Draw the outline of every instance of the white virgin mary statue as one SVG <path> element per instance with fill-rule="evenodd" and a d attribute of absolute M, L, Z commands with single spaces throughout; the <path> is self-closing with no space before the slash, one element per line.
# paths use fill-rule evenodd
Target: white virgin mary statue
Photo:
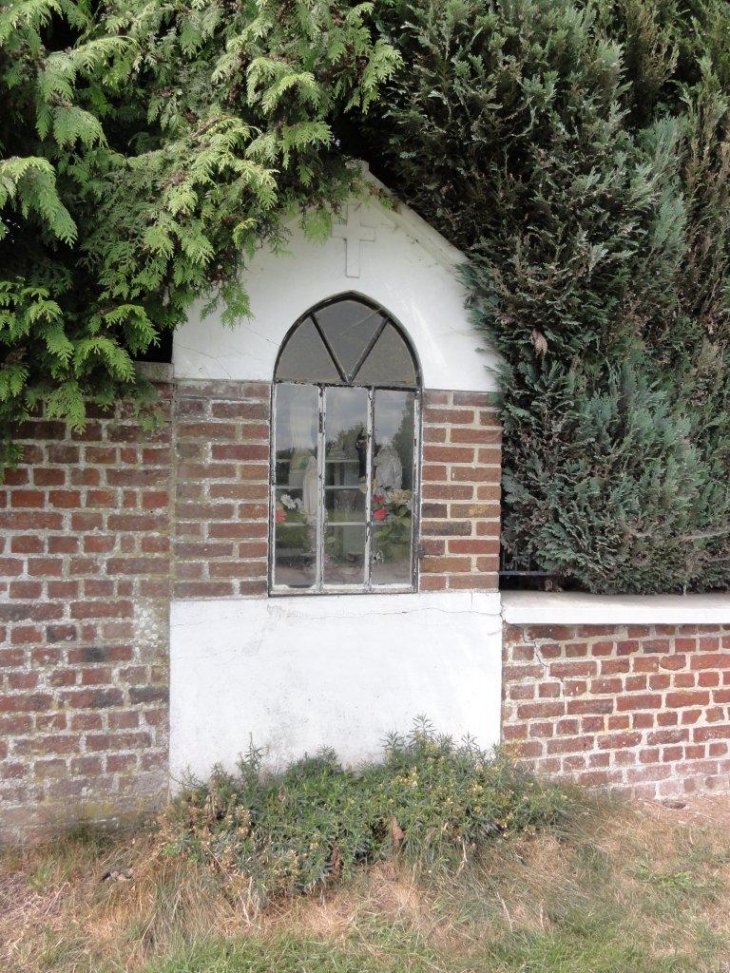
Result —
<path fill-rule="evenodd" d="M 316 520 L 318 504 L 318 476 L 317 461 L 315 455 L 310 455 L 305 471 L 303 481 L 303 489 L 302 504 L 304 512 L 310 522 Z"/>
<path fill-rule="evenodd" d="M 377 486 L 385 490 L 400 490 L 402 483 L 402 463 L 397 451 L 391 442 L 387 442 L 379 450 L 375 460 Z"/>

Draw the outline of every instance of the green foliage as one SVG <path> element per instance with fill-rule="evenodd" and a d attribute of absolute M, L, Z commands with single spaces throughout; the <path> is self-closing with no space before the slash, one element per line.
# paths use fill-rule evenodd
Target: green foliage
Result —
<path fill-rule="evenodd" d="M 170 0 L 0 0 L 0 436 L 10 448 L 14 426 L 40 404 L 81 427 L 87 403 L 146 394 L 132 364 L 184 318 L 194 298 L 225 306 L 225 320 L 234 323 L 249 311 L 240 273 L 256 247 L 284 243 L 283 217 L 299 212 L 308 233 L 326 237 L 333 212 L 358 182 L 346 154 L 367 157 L 376 171 L 471 258 L 464 272 L 473 314 L 501 355 L 504 438 L 504 543 L 509 553 L 592 591 L 726 590 L 730 585 L 730 9 L 728 0 L 390 0 L 365 3 L 348 0 Z"/>
<path fill-rule="evenodd" d="M 79 427 L 84 422 L 85 401 L 107 404 L 117 397 L 146 394 L 131 364 L 181 321 L 194 298 L 202 294 L 210 306 L 222 299 L 232 322 L 248 312 L 239 276 L 246 259 L 263 240 L 277 246 L 282 239 L 282 217 L 309 207 L 327 214 L 357 183 L 334 143 L 332 121 L 350 110 L 365 111 L 400 61 L 398 54 L 365 23 L 372 4 L 345 4 L 345 10 L 313 0 L 168 3 L 161 0 L 24 0 L 0 4 L 0 342 L 0 435 L 9 445 L 14 427 L 41 401 Z"/>
<path fill-rule="evenodd" d="M 501 754 L 489 755 L 470 743 L 456 745 L 447 738 L 435 737 L 424 722 L 406 739 L 393 737 L 386 749 L 384 762 L 358 771 L 343 768 L 331 751 L 295 764 L 281 774 L 262 776 L 258 754 L 254 750 L 240 764 L 240 775 L 235 777 L 218 770 L 207 783 L 192 784 L 173 804 L 167 816 L 168 847 L 172 853 L 186 852 L 207 861 L 231 883 L 249 885 L 252 897 L 263 902 L 276 895 L 319 891 L 334 880 L 351 877 L 356 867 L 401 854 L 414 864 L 454 863 L 472 856 L 485 842 L 557 823 L 566 811 L 566 794 L 520 772 Z"/>
<path fill-rule="evenodd" d="M 409 66 L 386 84 L 385 127 L 365 120 L 368 136 L 396 188 L 472 258 L 464 273 L 475 323 L 486 331 L 505 362 L 501 377 L 504 438 L 504 545 L 525 564 L 560 573 L 570 584 L 596 591 L 668 591 L 730 587 L 730 212 L 729 4 L 724 0 L 617 0 L 518 0 L 505 4 L 395 0 L 379 24 Z"/>

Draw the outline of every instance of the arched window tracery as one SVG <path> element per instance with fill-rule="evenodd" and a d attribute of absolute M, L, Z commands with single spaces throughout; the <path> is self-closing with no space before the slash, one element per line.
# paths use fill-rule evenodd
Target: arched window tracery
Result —
<path fill-rule="evenodd" d="M 417 360 L 402 329 L 383 308 L 356 295 L 345 295 L 316 306 L 299 319 L 282 343 L 274 378 L 272 465 L 270 590 L 275 593 L 412 590 L 416 583 L 415 539 L 418 504 L 418 449 L 420 418 L 420 374 Z"/>

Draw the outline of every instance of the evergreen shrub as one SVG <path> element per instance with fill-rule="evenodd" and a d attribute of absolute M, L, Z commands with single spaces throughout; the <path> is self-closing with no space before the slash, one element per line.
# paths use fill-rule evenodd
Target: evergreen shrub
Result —
<path fill-rule="evenodd" d="M 398 855 L 413 865 L 427 867 L 454 867 L 476 854 L 484 842 L 559 824 L 567 813 L 567 795 L 555 786 L 542 783 L 516 768 L 502 752 L 486 753 L 470 742 L 457 745 L 448 738 L 436 737 L 424 722 L 407 738 L 393 737 L 386 746 L 384 762 L 356 770 L 344 768 L 331 750 L 301 761 L 279 774 L 262 775 L 259 754 L 253 750 L 240 763 L 238 776 L 217 770 L 207 782 L 191 783 L 167 810 L 164 829 L 169 853 L 192 855 L 209 863 L 227 881 L 245 889 L 259 903 L 277 895 L 319 891 L 337 879 L 349 877 L 358 866 L 388 860 Z"/>
<path fill-rule="evenodd" d="M 475 3 L 466 0 L 393 0 L 378 23 L 407 66 L 387 82 L 383 116 L 363 121 L 374 162 L 385 179 L 471 258 L 464 272 L 474 321 L 489 337 L 504 361 L 500 377 L 504 430 L 503 545 L 520 563 L 558 574 L 567 585 L 604 593 L 730 589 L 730 210 L 727 187 L 730 170 L 730 5 L 724 0 L 521 0 Z"/>

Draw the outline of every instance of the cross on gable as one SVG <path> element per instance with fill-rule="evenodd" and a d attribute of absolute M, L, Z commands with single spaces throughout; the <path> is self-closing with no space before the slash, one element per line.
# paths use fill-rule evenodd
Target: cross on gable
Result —
<path fill-rule="evenodd" d="M 333 227 L 332 234 L 335 238 L 344 239 L 346 246 L 346 273 L 348 277 L 356 278 L 360 277 L 361 247 L 362 242 L 374 242 L 376 238 L 375 228 L 364 226 L 361 222 L 361 207 L 359 203 L 347 205 L 347 222 L 338 224 Z"/>

